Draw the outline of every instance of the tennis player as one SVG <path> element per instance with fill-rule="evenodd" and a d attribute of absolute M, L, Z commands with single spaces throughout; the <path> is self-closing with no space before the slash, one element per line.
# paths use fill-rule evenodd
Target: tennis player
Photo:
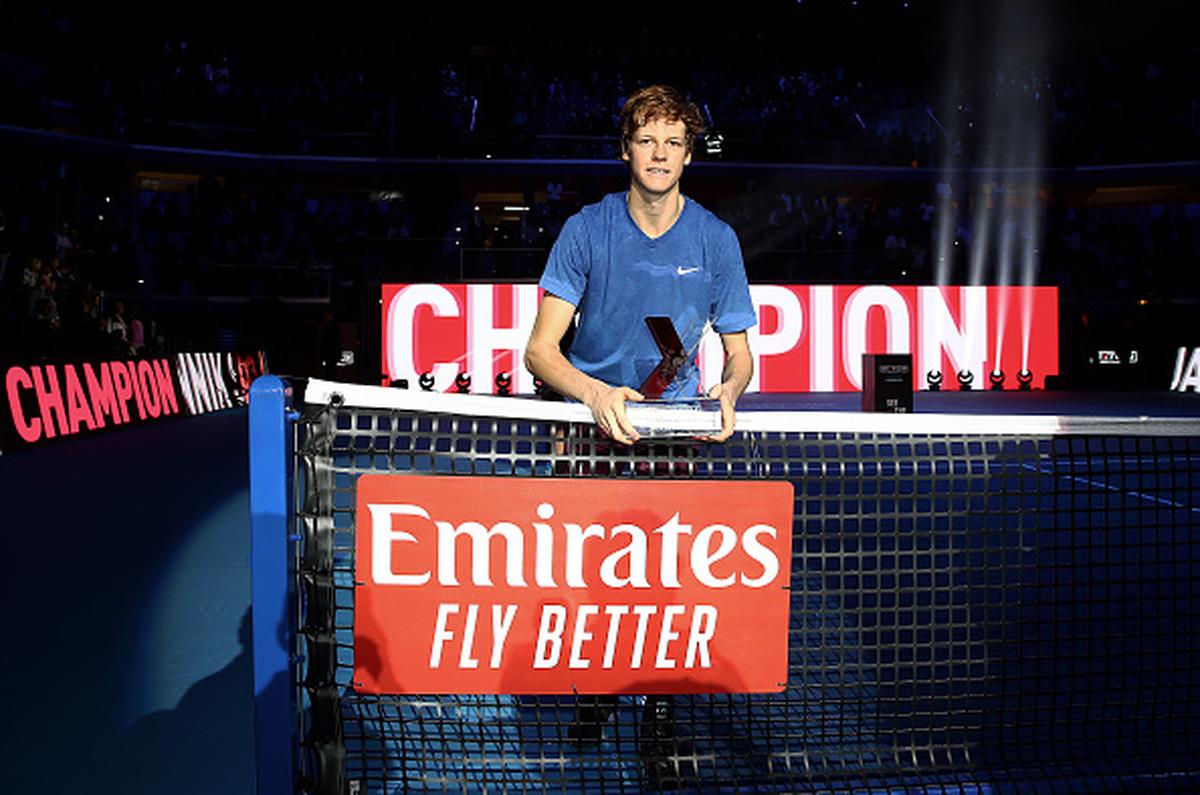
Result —
<path fill-rule="evenodd" d="M 545 291 L 525 355 L 527 369 L 558 393 L 588 405 L 600 430 L 619 443 L 630 444 L 639 438 L 625 413 L 626 402 L 645 399 L 638 390 L 663 357 L 644 319 L 660 315 L 671 318 L 688 358 L 661 397 L 694 397 L 699 395 L 699 372 L 694 360 L 701 336 L 709 324 L 719 333 L 725 354 L 722 378 L 707 394 L 721 401 L 722 430 L 706 440 L 723 442 L 734 430 L 734 407 L 751 378 L 753 365 L 745 331 L 756 323 L 738 240 L 732 228 L 680 191 L 680 177 L 692 158 L 694 140 L 705 128 L 699 109 L 673 87 L 654 85 L 633 93 L 621 112 L 621 158 L 630 165 L 630 189 L 608 195 L 569 218 L 550 253 L 540 284 Z M 579 313 L 574 338 L 564 356 L 559 344 Z"/>

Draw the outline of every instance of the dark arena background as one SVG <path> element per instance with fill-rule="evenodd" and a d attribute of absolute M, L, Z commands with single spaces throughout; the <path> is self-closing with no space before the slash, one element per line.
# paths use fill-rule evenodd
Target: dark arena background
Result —
<path fill-rule="evenodd" d="M 755 0 L 739 4 L 181 2 L 167 3 L 0 3 L 0 524 L 6 544 L 3 793 L 772 792 L 871 793 L 1200 792 L 1200 46 L 1186 1 Z M 691 691 L 674 694 L 368 693 L 356 685 L 358 479 L 362 475 L 514 478 L 783 481 L 793 488 L 786 680 L 779 692 Z M 629 183 L 616 125 L 626 97 L 655 82 L 678 86 L 699 106 L 706 126 L 681 189 L 736 230 L 759 315 L 758 374 L 727 443 L 648 442 L 624 449 L 597 436 L 580 405 L 507 396 L 534 391 L 510 335 L 568 217 Z M 861 412 L 859 353 L 912 353 L 913 413 Z M 988 313 L 976 351 L 967 340 L 970 305 Z"/>

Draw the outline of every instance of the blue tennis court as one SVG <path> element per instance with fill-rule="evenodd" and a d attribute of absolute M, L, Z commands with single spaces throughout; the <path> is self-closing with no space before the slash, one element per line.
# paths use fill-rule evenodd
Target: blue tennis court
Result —
<path fill-rule="evenodd" d="M 164 793 L 254 793 L 253 680 L 249 644 L 250 567 L 246 409 L 237 409 L 188 420 L 125 430 L 0 456 L 0 496 L 5 506 L 5 534 L 11 564 L 4 579 L 5 617 L 13 636 L 3 657 L 6 759 L 2 787 L 4 792 L 145 794 Z"/>

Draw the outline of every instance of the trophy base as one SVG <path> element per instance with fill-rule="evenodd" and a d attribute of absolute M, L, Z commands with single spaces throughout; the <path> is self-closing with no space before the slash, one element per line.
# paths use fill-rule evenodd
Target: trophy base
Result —
<path fill-rule="evenodd" d="M 697 437 L 713 435 L 722 430 L 722 420 L 719 400 L 706 398 L 651 400 L 626 403 L 626 415 L 642 439 Z"/>

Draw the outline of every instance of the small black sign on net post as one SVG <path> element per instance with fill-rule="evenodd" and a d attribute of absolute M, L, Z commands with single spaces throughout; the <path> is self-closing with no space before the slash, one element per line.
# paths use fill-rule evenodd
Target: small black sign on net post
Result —
<path fill-rule="evenodd" d="M 913 408 L 912 354 L 876 354 L 864 353 L 862 357 L 862 375 L 863 379 L 862 404 L 862 411 L 893 413 L 911 413 Z"/>

